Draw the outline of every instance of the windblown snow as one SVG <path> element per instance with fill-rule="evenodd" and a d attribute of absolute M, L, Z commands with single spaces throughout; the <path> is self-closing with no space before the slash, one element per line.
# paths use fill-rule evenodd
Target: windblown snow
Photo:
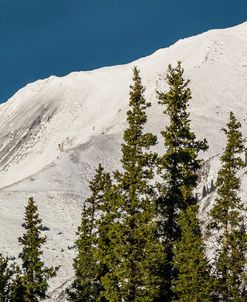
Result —
<path fill-rule="evenodd" d="M 73 249 L 76 228 L 80 222 L 80 214 L 83 202 L 89 193 L 88 182 L 93 175 L 95 168 L 100 161 L 109 171 L 118 168 L 123 130 L 126 125 L 126 111 L 128 107 L 128 97 L 132 74 L 132 67 L 137 66 L 140 70 L 146 90 L 146 98 L 154 104 L 148 112 L 148 129 L 158 135 L 165 125 L 166 119 L 162 113 L 163 108 L 157 103 L 156 90 L 163 90 L 167 88 L 163 81 L 168 65 L 181 61 L 185 70 L 185 76 L 190 79 L 193 99 L 190 106 L 192 127 L 199 138 L 207 138 L 210 148 L 204 158 L 206 162 L 202 174 L 199 194 L 203 184 L 209 185 L 215 179 L 219 165 L 218 155 L 222 152 L 225 143 L 224 134 L 220 131 L 227 121 L 229 110 L 233 111 L 242 123 L 244 137 L 247 135 L 247 22 L 233 28 L 210 31 L 197 36 L 180 40 L 169 48 L 161 49 L 149 56 L 125 65 L 103 68 L 88 72 L 74 72 L 64 77 L 51 76 L 47 79 L 37 81 L 26 86 L 0 107 L 0 176 L 1 180 L 0 197 L 0 252 L 16 258 L 20 249 L 17 238 L 24 232 L 21 227 L 27 198 L 32 196 L 38 204 L 40 214 L 47 229 L 45 233 L 49 239 L 44 249 L 48 265 L 61 265 L 58 275 L 51 283 L 52 301 L 61 301 L 65 298 L 62 292 L 73 275 L 72 267 Z M 243 198 L 246 198 L 247 179 L 243 174 Z M 201 203 L 203 209 L 210 205 L 208 196 Z M 162 143 L 156 147 L 162 151 Z"/>

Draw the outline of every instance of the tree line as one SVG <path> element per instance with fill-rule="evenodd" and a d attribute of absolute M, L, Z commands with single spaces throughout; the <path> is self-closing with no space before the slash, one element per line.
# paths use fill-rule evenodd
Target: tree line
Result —
<path fill-rule="evenodd" d="M 242 302 L 247 301 L 247 282 L 246 265 L 247 237 L 245 220 L 246 208 L 240 197 L 240 172 L 246 167 L 243 157 L 245 150 L 240 124 L 233 112 L 229 112 L 229 120 L 223 130 L 226 136 L 226 145 L 221 158 L 221 167 L 218 173 L 216 184 L 216 199 L 210 210 L 206 228 L 207 234 L 215 245 L 212 258 L 208 256 L 199 215 L 198 199 L 195 193 L 198 183 L 198 172 L 204 162 L 199 158 L 200 152 L 204 152 L 209 148 L 206 139 L 198 140 L 190 125 L 189 102 L 191 98 L 190 81 L 185 79 L 181 61 L 174 67 L 169 65 L 165 81 L 169 87 L 167 91 L 157 91 L 158 102 L 163 108 L 164 117 L 168 117 L 168 122 L 161 132 L 165 152 L 159 155 L 152 149 L 158 142 L 155 134 L 145 131 L 148 120 L 146 111 L 152 104 L 145 99 L 145 89 L 138 69 L 133 67 L 133 82 L 130 87 L 129 106 L 127 113 L 127 127 L 124 132 L 122 145 L 121 169 L 114 171 L 107 171 L 99 164 L 95 174 L 89 185 L 91 195 L 84 203 L 80 224 L 75 245 L 76 255 L 73 262 L 74 272 L 73 283 L 66 289 L 66 295 L 69 301 L 80 302 L 154 302 L 179 301 L 183 302 L 230 301 Z M 19 240 L 24 250 L 18 255 L 23 265 L 10 268 L 7 257 L 0 256 L 0 301 L 14 301 L 33 302 L 47 298 L 48 280 L 56 275 L 58 267 L 47 268 L 42 259 L 42 246 L 47 238 L 41 236 L 42 227 L 34 200 L 30 199 L 26 208 L 24 227 L 27 231 Z"/>

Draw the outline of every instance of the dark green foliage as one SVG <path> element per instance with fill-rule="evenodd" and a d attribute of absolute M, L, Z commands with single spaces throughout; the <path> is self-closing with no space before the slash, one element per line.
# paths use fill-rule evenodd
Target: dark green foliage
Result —
<path fill-rule="evenodd" d="M 173 295 L 170 289 L 172 280 L 176 275 L 176 271 L 172 265 L 173 259 L 173 248 L 175 241 L 179 239 L 180 235 L 180 229 L 177 216 L 179 210 L 186 209 L 188 206 L 196 203 L 196 199 L 193 192 L 197 184 L 197 172 L 202 163 L 198 158 L 199 151 L 204 151 L 208 148 L 206 140 L 198 141 L 194 133 L 190 128 L 190 122 L 188 110 L 189 102 L 191 98 L 191 91 L 188 85 L 190 80 L 184 80 L 183 75 L 184 71 L 179 61 L 178 65 L 174 68 L 169 64 L 166 80 L 169 86 L 169 92 L 157 92 L 160 104 L 165 107 L 164 112 L 169 118 L 169 123 L 161 133 L 164 139 L 164 144 L 166 148 L 164 155 L 159 158 L 159 174 L 163 181 L 158 186 L 160 196 L 158 201 L 159 211 L 164 220 L 161 226 L 161 233 L 165 243 L 168 263 L 166 270 L 165 279 L 168 295 L 164 293 L 161 297 L 159 301 L 170 301 Z"/>
<path fill-rule="evenodd" d="M 119 224 L 116 224 L 116 219 L 119 219 L 121 215 L 118 211 L 118 201 L 119 201 L 116 188 L 116 185 L 111 183 L 112 182 L 107 182 L 105 187 L 104 198 L 104 203 L 100 203 L 99 210 L 101 214 L 99 220 L 98 218 L 96 222 L 97 234 L 97 247 L 95 250 L 95 255 L 98 261 L 101 265 L 101 280 L 103 288 L 100 298 L 104 301 L 111 301 L 109 295 L 118 299 L 119 292 L 118 291 L 118 284 L 116 278 L 112 276 L 112 272 L 115 268 L 113 263 L 117 263 L 115 256 L 119 247 L 119 243 L 117 237 L 116 239 L 116 234 L 118 234 L 116 227 Z M 111 291 L 113 287 L 116 291 Z M 114 281 L 114 287 L 112 284 Z M 109 300 L 106 298 L 108 296 Z"/>
<path fill-rule="evenodd" d="M 156 235 L 157 225 L 155 218 L 156 214 L 155 209 L 155 195 L 153 187 L 150 183 L 153 179 L 154 168 L 156 155 L 152 153 L 149 149 L 156 144 L 156 137 L 150 133 L 144 132 L 144 127 L 147 121 L 147 116 L 145 111 L 150 105 L 144 98 L 144 90 L 138 70 L 134 67 L 133 72 L 133 86 L 131 86 L 129 104 L 130 108 L 127 114 L 128 127 L 124 133 L 124 142 L 122 145 L 122 157 L 121 161 L 123 170 L 115 173 L 115 177 L 116 183 L 113 187 L 110 196 L 110 203 L 111 213 L 104 218 L 109 223 L 104 229 L 108 228 L 108 238 L 110 242 L 109 247 L 104 256 L 104 260 L 108 267 L 108 271 L 106 275 L 103 279 L 103 283 L 105 290 L 104 294 L 107 300 L 111 302 L 117 302 L 121 301 L 130 302 L 140 302 L 153 301 L 155 297 L 159 294 L 161 284 L 161 280 L 157 273 L 160 263 L 164 262 L 164 253 L 163 248 Z M 113 218 L 112 223 L 108 218 Z"/>
<path fill-rule="evenodd" d="M 97 301 L 97 297 L 99 296 L 100 285 L 99 280 L 97 274 L 97 266 L 95 257 L 93 252 L 94 246 L 93 247 L 94 239 L 92 233 L 92 224 L 91 220 L 92 210 L 91 206 L 84 206 L 82 216 L 81 225 L 78 229 L 78 238 L 76 242 L 77 254 L 73 264 L 74 269 L 75 273 L 75 279 L 71 287 L 68 292 L 69 300 L 72 301 L 89 301 Z"/>
<path fill-rule="evenodd" d="M 246 229 L 244 227 L 244 216 L 243 211 L 247 212 L 239 196 L 240 184 L 239 172 L 245 167 L 245 163 L 243 159 L 243 154 L 245 150 L 242 135 L 240 131 L 241 124 L 237 120 L 233 113 L 230 111 L 230 117 L 226 128 L 223 130 L 226 135 L 227 139 L 226 147 L 221 158 L 222 167 L 219 171 L 216 184 L 217 188 L 217 197 L 214 205 L 210 213 L 212 222 L 209 227 L 213 230 L 219 231 L 219 238 L 217 238 L 217 247 L 215 263 L 218 282 L 218 292 L 223 297 L 223 301 L 246 301 L 246 296 L 243 294 L 246 289 L 246 267 L 247 261 L 246 257 L 247 241 Z"/>
<path fill-rule="evenodd" d="M 173 263 L 178 272 L 178 276 L 173 285 L 173 290 L 177 297 L 176 301 L 187 302 L 187 301 L 194 302 L 205 301 L 210 301 L 210 295 L 213 288 L 213 284 L 210 273 L 208 262 L 205 253 L 205 247 L 203 241 L 199 223 L 197 216 L 198 209 L 198 205 L 191 205 L 179 214 L 179 226 L 181 230 L 181 239 L 175 244 L 174 253 L 174 258 Z"/>
<path fill-rule="evenodd" d="M 0 255 L 0 301 L 3 302 L 8 302 L 10 297 L 11 289 L 11 281 L 13 273 L 13 271 L 9 266 L 9 260 L 1 254 Z"/>
<path fill-rule="evenodd" d="M 10 302 L 22 302 L 26 300 L 24 300 L 25 294 L 25 286 L 23 281 L 23 277 L 19 266 L 16 266 L 15 272 L 15 276 L 13 280 L 11 291 L 11 297 Z"/>
<path fill-rule="evenodd" d="M 41 236 L 41 231 L 43 227 L 41 223 L 42 222 L 38 214 L 38 210 L 33 199 L 34 198 L 30 198 L 26 207 L 25 212 L 25 221 L 22 225 L 26 231 L 23 236 L 18 239 L 22 246 L 22 251 L 19 256 L 22 261 L 22 266 L 20 271 L 19 269 L 16 275 L 16 279 L 14 283 L 13 294 L 17 299 L 13 301 L 34 302 L 38 301 L 47 297 L 46 293 L 48 289 L 48 280 L 56 275 L 57 268 L 49 267 L 51 268 L 45 267 L 44 263 L 41 258 L 43 253 L 42 249 L 42 245 L 46 242 L 46 237 Z"/>
<path fill-rule="evenodd" d="M 74 264 L 73 265 L 75 273 L 75 278 L 71 286 L 67 292 L 70 301 L 81 302 L 88 302 L 105 301 L 100 296 L 102 289 L 101 282 L 101 278 L 104 274 L 104 267 L 97 259 L 98 239 L 99 241 L 98 230 L 98 221 L 101 213 L 100 210 L 104 205 L 104 196 L 106 188 L 111 185 L 110 175 L 104 171 L 101 165 L 99 165 L 94 178 L 90 183 L 91 196 L 86 200 L 82 214 L 81 224 L 77 233 L 78 238 L 76 242 L 77 254 L 74 260 Z"/>

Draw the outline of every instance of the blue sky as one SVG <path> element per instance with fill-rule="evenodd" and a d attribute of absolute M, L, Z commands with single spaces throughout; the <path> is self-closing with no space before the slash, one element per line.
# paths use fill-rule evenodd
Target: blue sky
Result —
<path fill-rule="evenodd" d="M 28 83 L 53 74 L 58 75 L 64 75 L 72 71 L 88 70 L 103 66 L 126 63 L 143 56 L 147 55 L 160 48 L 168 46 L 179 39 L 203 32 L 209 29 L 229 27 L 247 21 L 247 0 L 237 0 L 233 1 L 227 0 L 164 0 L 0 0 L 0 102 L 7 100 L 14 92 Z"/>

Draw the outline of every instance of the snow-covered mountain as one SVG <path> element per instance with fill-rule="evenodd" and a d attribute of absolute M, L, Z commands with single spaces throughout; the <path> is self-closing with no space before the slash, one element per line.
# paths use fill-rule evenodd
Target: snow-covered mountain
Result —
<path fill-rule="evenodd" d="M 225 125 L 230 110 L 234 111 L 242 123 L 244 136 L 247 135 L 247 22 L 229 29 L 213 30 L 197 36 L 180 40 L 169 48 L 161 49 L 149 56 L 125 65 L 103 68 L 88 72 L 74 72 L 64 77 L 51 76 L 47 79 L 37 81 L 26 86 L 0 107 L 0 187 L 0 251 L 11 256 L 17 256 L 19 249 L 17 237 L 22 234 L 21 225 L 27 198 L 32 195 L 38 204 L 43 223 L 48 229 L 46 233 L 48 241 L 44 251 L 49 264 L 62 265 L 57 278 L 52 282 L 51 291 L 55 290 L 53 298 L 58 297 L 66 282 L 71 278 L 74 236 L 76 228 L 80 221 L 80 213 L 83 201 L 88 195 L 88 182 L 93 175 L 95 168 L 100 161 L 108 170 L 115 169 L 119 163 L 120 148 L 123 130 L 126 124 L 126 113 L 133 66 L 137 66 L 140 70 L 146 90 L 146 98 L 154 104 L 148 112 L 148 128 L 158 136 L 166 121 L 162 112 L 163 108 L 157 104 L 156 89 L 163 90 L 167 88 L 163 80 L 169 63 L 176 64 L 177 60 L 181 60 L 185 69 L 185 76 L 190 79 L 193 99 L 190 106 L 192 127 L 199 138 L 207 138 L 210 148 L 204 158 L 207 162 L 202 173 L 202 181 L 208 183 L 215 178 L 219 164 L 217 155 L 222 151 L 225 143 L 224 134 L 219 130 Z M 202 206 L 208 205 L 204 198 Z M 162 143 L 157 148 L 162 151 Z M 245 198 L 247 191 L 242 191 Z M 243 183 L 247 182 L 243 175 Z M 62 301 L 61 297 L 56 301 Z"/>

